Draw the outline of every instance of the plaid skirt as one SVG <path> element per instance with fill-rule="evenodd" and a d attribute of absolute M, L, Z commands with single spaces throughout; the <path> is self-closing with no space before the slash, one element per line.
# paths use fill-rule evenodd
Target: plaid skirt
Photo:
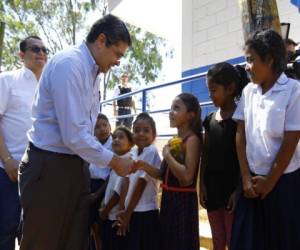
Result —
<path fill-rule="evenodd" d="M 165 191 L 164 189 L 162 196 L 160 215 L 161 231 L 161 250 L 166 250 L 170 249 L 175 250 L 199 250 L 199 231 L 198 208 L 198 201 L 196 192 L 179 192 Z"/>

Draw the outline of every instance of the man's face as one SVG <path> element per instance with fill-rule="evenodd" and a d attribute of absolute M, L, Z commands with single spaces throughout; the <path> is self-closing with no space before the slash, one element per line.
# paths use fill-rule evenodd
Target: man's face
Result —
<path fill-rule="evenodd" d="M 121 78 L 121 82 L 123 85 L 127 85 L 129 77 L 128 79 L 128 75 L 122 75 Z"/>
<path fill-rule="evenodd" d="M 25 52 L 20 51 L 20 56 L 23 61 L 25 66 L 34 72 L 37 72 L 42 70 L 47 61 L 47 55 L 48 51 L 41 40 L 32 38 L 27 41 Z"/>
<path fill-rule="evenodd" d="M 293 54 L 295 54 L 296 50 L 296 46 L 293 44 L 290 44 L 286 45 L 286 47 L 287 51 Z"/>
<path fill-rule="evenodd" d="M 108 72 L 109 69 L 114 66 L 119 66 L 121 57 L 123 57 L 128 47 L 128 44 L 124 42 L 120 41 L 116 44 L 110 45 L 108 48 L 106 45 L 106 37 L 104 34 L 100 34 L 95 42 L 97 50 L 94 56 L 96 63 L 99 67 L 100 68 L 100 72 L 104 73 Z"/>

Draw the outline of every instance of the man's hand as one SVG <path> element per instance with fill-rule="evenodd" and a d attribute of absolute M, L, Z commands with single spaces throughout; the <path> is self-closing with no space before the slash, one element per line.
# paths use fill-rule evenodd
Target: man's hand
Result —
<path fill-rule="evenodd" d="M 109 164 L 116 173 L 120 176 L 125 176 L 131 173 L 133 168 L 134 161 L 132 159 L 128 158 L 123 158 L 116 156 L 114 156 Z"/>
<path fill-rule="evenodd" d="M 18 180 L 18 170 L 19 162 L 12 158 L 11 159 L 7 161 L 4 165 L 4 168 L 7 174 L 12 182 L 17 182 Z"/>

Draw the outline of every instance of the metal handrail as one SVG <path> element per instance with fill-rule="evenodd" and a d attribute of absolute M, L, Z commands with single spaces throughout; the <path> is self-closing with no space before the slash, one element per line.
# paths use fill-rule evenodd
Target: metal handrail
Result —
<path fill-rule="evenodd" d="M 181 83 L 182 84 L 189 82 L 193 80 L 199 79 L 206 76 L 207 72 L 203 72 L 203 73 L 192 75 L 194 76 L 189 77 L 185 77 L 181 79 L 165 83 L 158 85 L 154 85 L 137 90 L 129 93 L 123 94 L 113 98 L 105 100 L 100 102 L 100 106 L 101 105 L 114 101 L 128 97 L 132 96 L 136 94 L 146 92 L 151 90 L 165 87 Z"/>
<path fill-rule="evenodd" d="M 206 77 L 207 72 L 203 72 L 189 77 L 185 77 L 181 79 L 169 82 L 164 83 L 162 84 L 149 86 L 132 92 L 120 95 L 116 97 L 105 100 L 100 102 L 100 105 L 107 104 L 111 103 L 111 102 L 130 97 L 137 94 L 142 93 L 142 112 L 146 112 L 146 111 L 151 114 L 162 113 L 169 112 L 170 108 L 166 109 L 152 110 L 146 110 L 146 104 L 147 92 L 152 91 L 150 90 L 158 89 L 178 84 L 185 84 L 190 82 L 194 80 L 200 79 L 204 77 Z M 127 115 L 115 116 L 112 118 L 120 118 L 133 117 L 137 115 L 135 114 L 129 114 Z M 211 100 L 207 102 L 200 102 L 200 106 L 203 107 L 207 106 L 212 105 L 212 104 Z M 173 135 L 171 134 L 165 135 L 161 134 L 163 135 L 157 135 L 160 137 L 168 137 Z"/>

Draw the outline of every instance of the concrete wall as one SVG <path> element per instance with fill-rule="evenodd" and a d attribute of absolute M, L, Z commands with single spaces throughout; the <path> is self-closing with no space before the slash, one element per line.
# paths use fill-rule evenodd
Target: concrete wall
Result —
<path fill-rule="evenodd" d="M 182 55 L 182 72 L 206 66 L 218 62 L 243 56 L 242 48 L 244 43 L 240 12 L 238 4 L 238 0 L 183 0 L 183 22 Z M 291 23 L 290 37 L 297 41 L 300 41 L 300 14 L 295 6 L 290 3 L 290 0 L 277 0 L 278 9 L 281 22 L 287 22 Z"/>
<path fill-rule="evenodd" d="M 238 3 L 238 0 L 183 0 L 182 17 L 183 17 L 182 36 L 182 76 L 185 77 L 198 73 L 206 72 L 212 64 L 226 60 L 232 63 L 239 63 L 244 61 L 243 52 L 243 47 L 244 41 L 242 29 L 241 16 Z M 291 23 L 290 36 L 294 40 L 300 42 L 300 14 L 295 6 L 290 3 L 290 0 L 277 0 L 278 9 L 280 18 L 280 22 L 287 22 Z M 199 98 L 200 102 L 205 102 L 210 100 L 205 82 L 205 76 L 202 79 L 191 82 L 182 86 L 182 91 L 192 92 Z M 203 116 L 211 111 L 212 107 L 203 109 Z"/>

